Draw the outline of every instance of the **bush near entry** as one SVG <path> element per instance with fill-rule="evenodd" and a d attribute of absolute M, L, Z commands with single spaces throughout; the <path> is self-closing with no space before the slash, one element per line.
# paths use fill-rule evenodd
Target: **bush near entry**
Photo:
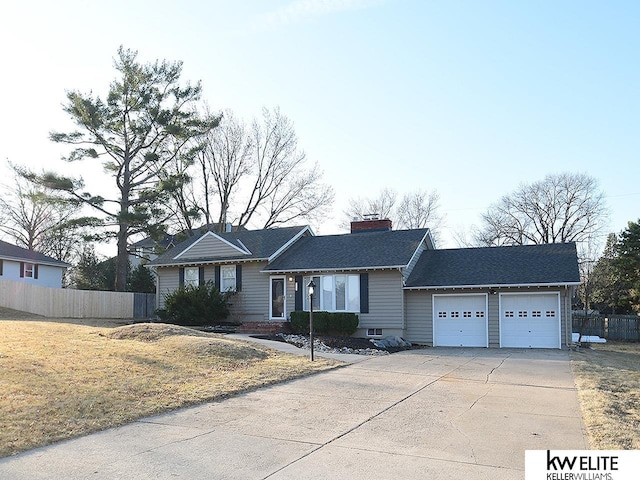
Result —
<path fill-rule="evenodd" d="M 354 313 L 338 312 L 314 311 L 313 316 L 314 332 L 324 334 L 349 336 L 356 332 L 359 322 L 358 316 Z M 309 312 L 305 311 L 295 311 L 290 313 L 290 322 L 293 331 L 297 333 L 309 333 Z"/>
<path fill-rule="evenodd" d="M 197 326 L 213 324 L 225 320 L 229 315 L 228 301 L 234 292 L 221 293 L 210 280 L 209 281 L 199 286 L 181 286 L 173 292 L 165 295 L 164 309 L 157 310 L 156 313 L 163 322 L 186 326 Z"/>

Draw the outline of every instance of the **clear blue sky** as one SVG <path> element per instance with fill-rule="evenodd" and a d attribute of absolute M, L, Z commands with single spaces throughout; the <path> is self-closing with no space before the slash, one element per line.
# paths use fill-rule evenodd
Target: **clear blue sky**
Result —
<path fill-rule="evenodd" d="M 71 127 L 61 108 L 66 90 L 77 89 L 103 95 L 115 74 L 111 64 L 119 45 L 139 50 L 141 60 L 183 60 L 183 79 L 203 82 L 204 97 L 213 109 L 229 109 L 248 120 L 265 107 L 279 106 L 293 121 L 302 146 L 311 160 L 318 161 L 337 195 L 333 219 L 314 229 L 321 233 L 337 233 L 343 210 L 350 197 L 373 195 L 386 186 L 403 192 L 420 188 L 439 191 L 447 224 L 440 247 L 456 247 L 450 232 L 468 230 L 492 202 L 524 182 L 536 181 L 551 172 L 584 172 L 599 179 L 611 212 L 610 231 L 619 231 L 640 216 L 640 1 L 463 1 L 371 0 L 135 1 L 7 1 L 3 3 L 0 30 L 2 56 L 0 136 L 0 159 L 41 168 L 70 168 L 85 175 L 88 184 L 104 182 L 101 170 L 59 163 L 62 147 L 48 142 L 49 130 L 67 130 Z"/>

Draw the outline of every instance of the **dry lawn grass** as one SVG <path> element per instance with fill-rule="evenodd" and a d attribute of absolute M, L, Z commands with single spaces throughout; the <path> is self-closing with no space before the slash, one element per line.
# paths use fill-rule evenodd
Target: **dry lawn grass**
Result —
<path fill-rule="evenodd" d="M 583 415 L 592 449 L 640 449 L 640 343 L 627 343 L 611 342 L 604 344 L 594 344 L 592 349 L 582 349 L 576 352 L 571 351 L 571 359 Z"/>
<path fill-rule="evenodd" d="M 57 441 L 124 424 L 143 417 L 202 402 L 221 399 L 237 393 L 336 367 L 340 363 L 322 359 L 311 362 L 305 357 L 285 354 L 253 344 L 181 327 L 158 324 L 143 324 L 109 328 L 45 321 L 4 321 L 0 322 L 0 458 Z"/>

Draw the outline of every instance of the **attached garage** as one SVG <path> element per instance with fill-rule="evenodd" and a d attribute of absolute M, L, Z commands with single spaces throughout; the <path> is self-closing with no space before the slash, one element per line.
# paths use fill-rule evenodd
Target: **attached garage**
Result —
<path fill-rule="evenodd" d="M 433 295 L 433 346 L 488 347 L 487 294 L 448 294 L 446 295 Z"/>
<path fill-rule="evenodd" d="M 559 293 L 502 293 L 500 297 L 500 347 L 537 348 L 561 348 L 561 316 L 560 297 Z"/>

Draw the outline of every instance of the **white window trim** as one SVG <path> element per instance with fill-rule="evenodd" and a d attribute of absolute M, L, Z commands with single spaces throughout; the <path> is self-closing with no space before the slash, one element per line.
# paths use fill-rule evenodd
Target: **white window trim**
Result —
<path fill-rule="evenodd" d="M 183 283 L 185 288 L 191 285 L 194 287 L 198 287 L 199 285 L 199 267 L 185 267 L 184 270 L 184 281 Z M 190 278 L 188 280 L 188 272 L 192 272 L 195 271 L 195 282 L 194 280 Z"/>
<path fill-rule="evenodd" d="M 271 276 L 269 282 L 269 318 L 272 320 L 279 320 L 281 321 L 286 320 L 287 314 L 287 291 L 286 293 L 287 285 L 287 281 L 285 276 Z M 284 285 L 283 294 L 283 316 L 273 317 L 273 280 L 277 279 L 283 280 L 283 287 Z"/>
<path fill-rule="evenodd" d="M 366 335 L 368 337 L 382 337 L 383 335 L 383 329 L 381 328 L 367 328 Z M 376 331 L 378 331 L 381 333 L 376 333 Z M 372 331 L 373 331 L 373 333 L 369 333 Z"/>
<path fill-rule="evenodd" d="M 322 311 L 344 313 L 360 313 L 361 304 L 360 291 L 360 274 L 344 273 L 334 273 L 326 275 L 320 274 L 309 275 L 303 277 L 303 284 L 305 291 L 303 302 L 303 311 L 309 311 L 310 299 L 306 287 L 312 278 L 320 278 L 316 286 L 316 292 L 313 299 L 317 299 L 318 305 L 317 309 Z M 335 293 L 336 289 L 335 277 L 339 275 L 345 277 L 345 305 L 346 309 L 340 310 L 335 309 L 336 299 Z M 358 309 L 349 309 L 349 300 L 350 294 L 349 277 L 356 277 L 358 280 L 358 287 L 357 291 L 358 301 Z M 329 309 L 324 303 L 323 286 L 324 279 L 331 276 L 332 282 L 332 301 Z"/>
<path fill-rule="evenodd" d="M 24 278 L 34 278 L 34 276 L 35 264 L 33 263 L 28 262 L 24 262 L 24 268 L 23 275 L 24 273 Z"/>
<path fill-rule="evenodd" d="M 220 265 L 220 288 L 223 293 L 228 291 L 235 292 L 237 289 L 237 267 L 234 263 L 233 265 Z M 225 278 L 228 279 L 233 278 L 233 287 L 229 287 L 225 288 L 223 287 L 225 282 L 223 281 L 225 280 L 224 271 L 232 271 L 233 275 Z"/>

